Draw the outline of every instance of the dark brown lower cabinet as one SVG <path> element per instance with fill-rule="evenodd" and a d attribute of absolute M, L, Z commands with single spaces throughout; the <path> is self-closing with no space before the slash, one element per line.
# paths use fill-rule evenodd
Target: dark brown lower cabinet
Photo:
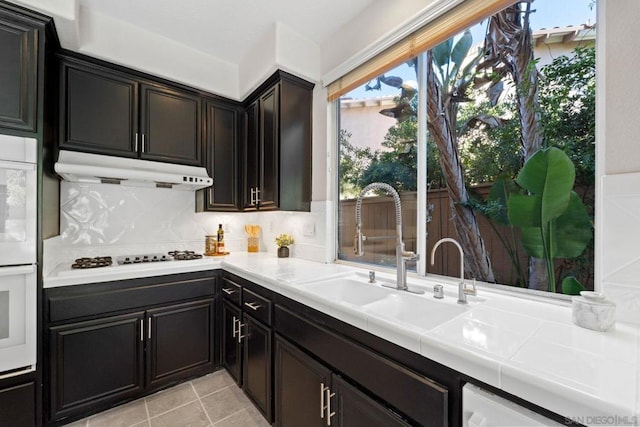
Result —
<path fill-rule="evenodd" d="M 214 303 L 212 299 L 198 302 L 179 304 L 147 311 L 147 350 L 146 354 L 147 368 L 147 385 L 157 386 L 183 376 L 189 371 L 205 367 L 213 368 L 214 341 L 210 339 L 214 322 Z"/>
<path fill-rule="evenodd" d="M 243 318 L 241 331 L 244 348 L 243 351 L 243 388 L 245 392 L 256 404 L 268 420 L 271 420 L 271 374 L 272 370 L 271 365 L 271 330 L 250 316 L 245 314 Z"/>
<path fill-rule="evenodd" d="M 15 427 L 32 427 L 36 425 L 35 406 L 35 382 L 29 382 L 27 383 L 13 386 L 0 390 L 0 426 Z"/>
<path fill-rule="evenodd" d="M 326 367 L 277 335 L 275 347 L 275 391 L 276 425 L 284 427 L 305 425 L 311 427 L 315 426 L 382 427 L 395 427 L 410 426 L 405 421 L 381 404 L 367 396 Z"/>
<path fill-rule="evenodd" d="M 247 395 L 268 420 L 272 420 L 272 397 L 271 386 L 272 364 L 271 359 L 272 351 L 271 329 L 252 317 L 242 312 L 240 308 L 227 302 L 222 302 L 222 365 L 243 389 Z"/>
<path fill-rule="evenodd" d="M 221 346 L 222 354 L 222 365 L 240 386 L 242 385 L 241 379 L 242 355 L 242 351 L 241 343 L 237 336 L 237 326 L 241 319 L 241 310 L 237 307 L 224 301 L 222 304 L 222 342 Z"/>
<path fill-rule="evenodd" d="M 101 319 L 75 323 L 50 328 L 51 364 L 51 410 L 55 418 L 82 411 L 86 407 L 96 405 L 104 405 L 124 399 L 141 391 L 144 386 L 144 344 L 143 335 L 144 311 L 140 311 L 123 315 L 106 317 Z"/>
<path fill-rule="evenodd" d="M 186 302 L 143 311 L 53 327 L 49 328 L 51 353 L 51 419 L 61 419 L 107 407 L 150 390 L 195 374 L 208 372 L 214 370 L 214 298 L 191 302 Z"/>
<path fill-rule="evenodd" d="M 331 371 L 280 337 L 276 335 L 274 360 L 275 366 L 274 388 L 276 426 L 298 426 L 319 427 L 327 425 L 324 419 L 325 410 L 322 404 L 323 394 L 322 390 L 325 384 L 329 384 L 331 379 Z"/>

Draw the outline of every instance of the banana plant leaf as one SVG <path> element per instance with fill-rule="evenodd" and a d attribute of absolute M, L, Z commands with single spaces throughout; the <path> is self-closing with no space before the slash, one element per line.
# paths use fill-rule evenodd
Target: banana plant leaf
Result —
<path fill-rule="evenodd" d="M 520 227 L 522 244 L 528 254 L 533 257 L 544 259 L 546 263 L 550 290 L 555 293 L 555 275 L 553 262 L 554 258 L 573 258 L 582 254 L 592 237 L 592 224 L 582 200 L 573 190 L 575 175 L 575 169 L 569 157 L 560 149 L 552 147 L 536 152 L 525 164 L 515 180 L 527 193 L 511 194 L 508 201 L 508 217 L 511 224 Z"/>
<path fill-rule="evenodd" d="M 521 237 L 523 246 L 529 255 L 538 258 L 546 259 L 545 245 L 549 258 L 574 258 L 580 256 L 586 248 L 592 237 L 592 227 L 591 220 L 582 201 L 576 192 L 571 191 L 569 204 L 563 213 L 545 227 L 521 227 Z"/>
<path fill-rule="evenodd" d="M 509 198 L 508 206 L 510 223 L 520 227 L 544 227 L 551 221 L 557 218 L 567 209 L 575 178 L 575 169 L 571 160 L 563 151 L 555 147 L 551 147 L 537 152 L 526 162 L 516 179 L 518 185 L 527 190 L 528 194 L 512 194 Z"/>

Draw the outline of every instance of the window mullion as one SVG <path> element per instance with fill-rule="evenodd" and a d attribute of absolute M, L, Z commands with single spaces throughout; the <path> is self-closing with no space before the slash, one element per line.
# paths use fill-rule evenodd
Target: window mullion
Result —
<path fill-rule="evenodd" d="M 417 71 L 418 79 L 418 110 L 417 143 L 417 207 L 416 218 L 417 222 L 416 227 L 417 232 L 416 241 L 416 251 L 421 255 L 417 265 L 417 271 L 418 275 L 422 276 L 426 275 L 426 265 L 428 256 L 427 251 L 427 185 L 427 96 L 426 69 L 425 65 L 426 57 L 426 53 L 422 53 L 418 57 Z"/>

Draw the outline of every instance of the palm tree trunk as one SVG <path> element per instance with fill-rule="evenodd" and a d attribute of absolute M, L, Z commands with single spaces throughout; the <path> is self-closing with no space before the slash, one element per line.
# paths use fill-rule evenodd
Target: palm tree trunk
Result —
<path fill-rule="evenodd" d="M 440 164 L 445 178 L 456 231 L 465 255 L 465 269 L 469 276 L 488 282 L 496 282 L 474 212 L 468 206 L 469 197 L 464 183 L 463 170 L 458 155 L 456 134 L 452 122 L 458 109 L 452 104 L 447 102 L 435 78 L 430 51 L 426 59 L 427 69 L 427 122 L 429 131 L 434 140 L 439 151 Z"/>
<path fill-rule="evenodd" d="M 486 53 L 485 61 L 491 61 L 497 64 L 503 64 L 515 83 L 520 122 L 522 154 L 524 162 L 543 146 L 543 134 L 538 94 L 538 74 L 534 59 L 533 41 L 529 21 L 531 2 L 523 2 L 527 5 L 523 11 L 519 2 L 494 15 L 490 19 L 485 43 Z M 549 281 L 544 260 L 533 258 L 529 258 L 529 288 L 541 290 L 547 290 Z"/>

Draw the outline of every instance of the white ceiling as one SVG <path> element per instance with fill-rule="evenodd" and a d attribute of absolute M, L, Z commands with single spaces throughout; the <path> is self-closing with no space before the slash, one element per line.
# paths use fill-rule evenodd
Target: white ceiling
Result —
<path fill-rule="evenodd" d="M 253 47 L 259 44 L 261 40 L 277 22 L 282 23 L 301 35 L 320 45 L 332 34 L 372 4 L 373 0 L 172 0 L 80 0 L 80 7 L 109 16 L 171 39 L 224 61 L 238 64 Z"/>

